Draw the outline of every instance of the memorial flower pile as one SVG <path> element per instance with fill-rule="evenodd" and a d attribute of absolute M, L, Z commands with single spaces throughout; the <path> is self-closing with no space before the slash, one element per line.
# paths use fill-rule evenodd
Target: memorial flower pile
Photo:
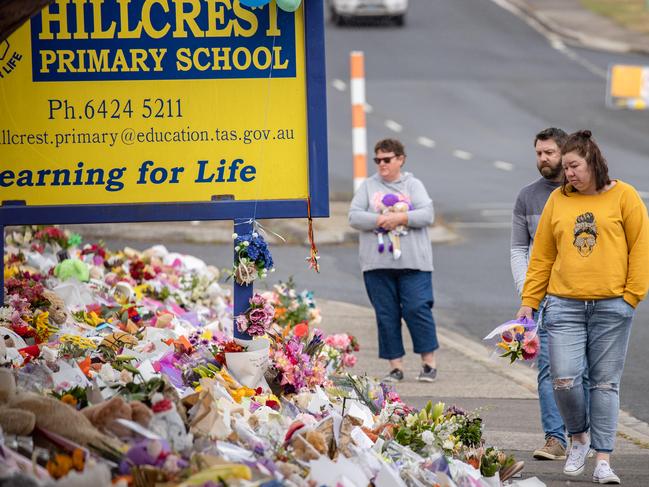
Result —
<path fill-rule="evenodd" d="M 432 404 L 419 411 L 404 403 L 393 389 L 370 377 L 344 374 L 359 346 L 353 336 L 343 333 L 328 335 L 317 327 L 321 317 L 310 292 L 296 293 L 293 284 L 279 284 L 268 294 L 253 296 L 246 314 L 233 318 L 230 293 L 219 284 L 219 271 L 194 257 L 173 253 L 159 245 L 143 251 L 127 248 L 114 252 L 102 245 L 79 242 L 63 230 L 24 228 L 11 231 L 5 249 L 5 306 L 0 308 L 0 426 L 0 481 L 12 485 L 58 484 L 53 485 L 206 485 L 307 487 L 313 485 L 442 485 L 448 477 L 457 485 L 487 486 L 485 475 L 506 468 L 502 453 L 485 446 L 478 414 Z M 63 241 L 72 267 L 87 271 L 88 281 L 54 273 Z M 246 342 L 233 338 L 234 325 L 254 337 Z M 38 232 L 51 237 L 45 245 L 32 245 Z"/>

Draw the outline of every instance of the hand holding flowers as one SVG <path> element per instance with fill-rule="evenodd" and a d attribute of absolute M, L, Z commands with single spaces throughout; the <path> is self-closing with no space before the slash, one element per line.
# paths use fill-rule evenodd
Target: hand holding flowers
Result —
<path fill-rule="evenodd" d="M 511 364 L 520 359 L 527 361 L 534 359 L 537 355 L 540 347 L 540 343 L 537 334 L 537 326 L 533 321 L 524 317 L 518 320 L 505 323 L 497 327 L 483 339 L 490 340 L 498 336 L 499 340 L 496 345 L 497 349 L 501 352 L 500 357 L 505 357 L 510 359 Z"/>

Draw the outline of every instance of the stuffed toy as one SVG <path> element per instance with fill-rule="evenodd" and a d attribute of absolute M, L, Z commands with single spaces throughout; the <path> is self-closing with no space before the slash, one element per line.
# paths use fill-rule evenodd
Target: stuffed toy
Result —
<path fill-rule="evenodd" d="M 130 473 L 133 467 L 150 466 L 162 468 L 171 471 L 176 471 L 187 466 L 187 462 L 180 457 L 172 453 L 169 443 L 164 440 L 157 440 L 143 439 L 132 446 L 127 452 L 124 458 L 120 464 L 120 473 L 125 474 Z"/>
<path fill-rule="evenodd" d="M 54 275 L 63 281 L 74 278 L 81 282 L 89 282 L 89 265 L 82 261 L 77 259 L 65 259 L 55 266 Z"/>
<path fill-rule="evenodd" d="M 46 309 L 49 313 L 49 318 L 55 323 L 59 325 L 65 323 L 68 315 L 65 303 L 63 299 L 53 291 L 45 289 L 42 294 L 50 303 L 50 306 Z"/>
<path fill-rule="evenodd" d="M 121 396 L 114 396 L 113 398 L 98 404 L 82 409 L 81 411 L 85 417 L 89 419 L 94 426 L 101 431 L 113 433 L 119 437 L 126 437 L 131 436 L 131 430 L 113 421 L 117 419 L 125 419 L 134 421 L 146 428 L 148 426 L 153 413 L 146 405 L 138 401 L 127 403 Z"/>
<path fill-rule="evenodd" d="M 403 213 L 412 209 L 410 204 L 402 196 L 391 193 L 375 196 L 375 207 L 381 214 L 394 213 Z M 400 242 L 400 237 L 407 234 L 407 228 L 403 224 L 390 231 L 387 231 L 381 228 L 375 230 L 378 240 L 378 249 L 379 253 L 383 253 L 385 249 L 384 235 L 388 236 L 390 242 L 389 251 L 393 254 L 393 258 L 396 260 L 400 258 L 402 254 Z"/>
<path fill-rule="evenodd" d="M 0 424 L 5 432 L 10 434 L 27 435 L 31 433 L 35 426 L 52 432 L 80 444 L 100 447 L 108 445 L 118 449 L 122 446 L 120 442 L 99 432 L 82 413 L 59 400 L 29 392 L 16 390 L 15 380 L 10 370 L 6 369 L 0 369 Z"/>
<path fill-rule="evenodd" d="M 185 425 L 174 404 L 171 400 L 166 398 L 161 393 L 155 393 L 151 401 L 153 413 L 153 416 L 149 424 L 150 429 L 167 440 L 175 451 L 181 452 L 191 447 L 193 442 L 193 435 L 186 431 Z"/>

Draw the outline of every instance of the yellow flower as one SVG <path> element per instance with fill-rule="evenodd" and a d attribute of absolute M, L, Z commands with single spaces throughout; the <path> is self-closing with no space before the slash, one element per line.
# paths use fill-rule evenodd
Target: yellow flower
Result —
<path fill-rule="evenodd" d="M 4 277 L 5 281 L 9 279 L 18 273 L 19 271 L 17 266 L 9 266 L 4 268 Z"/>
<path fill-rule="evenodd" d="M 36 332 L 39 338 L 43 342 L 48 341 L 51 335 L 58 331 L 57 327 L 49 323 L 49 312 L 46 311 L 38 314 L 34 318 L 32 322 L 36 329 Z"/>
<path fill-rule="evenodd" d="M 136 286 L 135 285 L 134 291 L 137 301 L 140 301 L 143 297 L 145 292 L 146 292 L 151 290 L 151 286 L 147 284 L 141 284 Z"/>
<path fill-rule="evenodd" d="M 499 347 L 506 351 L 509 351 L 509 346 L 507 342 L 502 341 L 497 344 L 498 348 Z"/>
<path fill-rule="evenodd" d="M 77 335 L 65 334 L 60 337 L 60 342 L 63 344 L 71 344 L 83 349 L 95 349 L 96 345 L 91 339 Z"/>
<path fill-rule="evenodd" d="M 61 397 L 61 401 L 64 403 L 69 405 L 76 408 L 77 402 L 76 398 L 72 395 L 68 393 Z"/>
<path fill-rule="evenodd" d="M 95 327 L 104 322 L 103 318 L 99 317 L 96 312 L 92 311 L 88 313 L 84 311 L 84 321 L 88 324 Z"/>

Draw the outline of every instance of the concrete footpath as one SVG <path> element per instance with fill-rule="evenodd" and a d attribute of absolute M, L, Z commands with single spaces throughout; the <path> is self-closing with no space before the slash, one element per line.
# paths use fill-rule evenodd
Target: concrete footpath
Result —
<path fill-rule="evenodd" d="M 589 459 L 585 473 L 579 477 L 567 477 L 562 473 L 563 461 L 539 461 L 532 458 L 532 452 L 544 443 L 536 390 L 536 370 L 525 365 L 509 365 L 508 361 L 491 355 L 491 349 L 459 333 L 452 324 L 451 318 L 436 311 L 440 349 L 438 353 L 438 379 L 434 384 L 420 383 L 415 380 L 419 369 L 419 358 L 410 352 L 406 358 L 406 379 L 396 387 L 405 402 L 421 407 L 429 400 L 440 401 L 468 409 L 480 408 L 487 443 L 501 448 L 515 455 L 517 459 L 525 461 L 524 478 L 536 476 L 550 487 L 592 485 L 591 477 L 595 459 Z M 340 302 L 318 299 L 324 317 L 323 328 L 329 332 L 347 332 L 356 335 L 361 346 L 354 372 L 380 376 L 387 372 L 387 362 L 378 359 L 377 337 L 373 311 L 367 308 Z M 649 426 L 621 413 L 616 449 L 613 455 L 613 465 L 625 486 L 634 487 L 649 487 Z M 411 350 L 410 340 L 404 326 L 404 342 L 407 350 Z"/>
<path fill-rule="evenodd" d="M 531 25 L 536 28 L 552 34 L 567 44 L 582 47 L 613 52 L 649 54 L 649 36 L 625 28 L 605 16 L 599 15 L 584 7 L 581 0 L 491 0 L 518 14 L 532 20 Z"/>

